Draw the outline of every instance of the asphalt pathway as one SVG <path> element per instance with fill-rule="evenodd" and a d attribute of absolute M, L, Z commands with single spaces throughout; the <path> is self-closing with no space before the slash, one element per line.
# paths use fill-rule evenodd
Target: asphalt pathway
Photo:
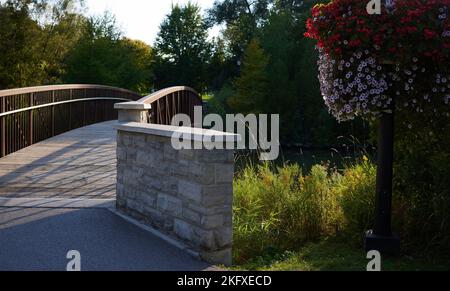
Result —
<path fill-rule="evenodd" d="M 86 208 L 49 208 L 45 203 L 41 206 L 35 205 L 31 208 L 21 208 L 0 206 L 0 271 L 66 271 L 68 263 L 75 257 L 67 258 L 68 252 L 74 250 L 80 253 L 80 263 L 81 271 L 194 271 L 210 269 L 209 265 L 194 258 L 185 252 L 173 246 L 156 236 L 127 221 L 105 208 L 97 208 L 90 206 Z"/>

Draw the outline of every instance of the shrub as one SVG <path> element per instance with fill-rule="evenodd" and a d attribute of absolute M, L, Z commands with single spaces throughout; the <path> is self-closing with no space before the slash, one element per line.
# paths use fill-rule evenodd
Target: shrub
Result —
<path fill-rule="evenodd" d="M 448 176 L 450 160 L 450 154 L 448 150 L 450 146 L 450 126 L 449 117 L 432 116 L 437 126 L 422 119 L 410 124 L 411 128 L 403 131 L 397 130 L 395 150 L 396 155 L 394 167 L 394 188 L 397 208 L 394 208 L 394 217 L 395 228 L 400 232 L 405 250 L 410 252 L 435 253 L 441 256 L 445 253 L 450 256 L 450 180 Z M 402 120 L 402 114 L 398 118 Z"/>

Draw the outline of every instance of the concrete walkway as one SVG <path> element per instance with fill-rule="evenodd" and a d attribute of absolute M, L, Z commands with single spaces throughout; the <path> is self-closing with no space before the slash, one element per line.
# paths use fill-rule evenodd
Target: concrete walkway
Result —
<path fill-rule="evenodd" d="M 133 224 L 114 213 L 115 197 L 116 162 L 114 121 L 91 126 L 66 133 L 30 147 L 4 158 L 0 159 L 0 271 L 23 270 L 29 271 L 44 270 L 65 271 L 70 260 L 66 258 L 68 251 L 75 250 L 81 253 L 81 271 L 129 271 L 133 270 L 146 271 L 175 271 L 210 270 L 211 266 L 195 259 L 182 250 L 173 246 L 154 234 Z"/>
<path fill-rule="evenodd" d="M 116 132 L 113 127 L 116 121 L 112 121 L 92 125 L 71 131 L 54 137 L 26 148 L 0 159 L 0 197 L 23 198 L 74 198 L 97 199 L 115 199 L 116 173 Z"/>

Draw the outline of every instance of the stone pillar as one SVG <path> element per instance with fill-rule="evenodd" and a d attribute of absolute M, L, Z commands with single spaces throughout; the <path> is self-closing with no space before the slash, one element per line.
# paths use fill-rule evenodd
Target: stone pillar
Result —
<path fill-rule="evenodd" d="M 149 122 L 148 117 L 148 112 L 151 108 L 151 104 L 146 104 L 139 102 L 126 102 L 124 103 L 119 103 L 115 104 L 114 108 L 119 110 L 119 114 L 118 118 L 119 122 L 128 122 L 147 123 Z"/>
<path fill-rule="evenodd" d="M 233 194 L 234 150 L 221 149 L 177 150 L 171 145 L 172 134 L 180 128 L 170 126 L 147 124 L 127 123 L 118 125 L 117 154 L 117 206 L 118 210 L 148 224 L 166 234 L 185 243 L 204 260 L 213 264 L 231 265 L 232 259 L 232 206 Z M 237 135 L 219 132 L 212 132 L 217 139 L 229 142 L 237 141 Z M 188 128 L 195 132 L 191 139 L 198 141 L 206 134 L 211 137 L 211 131 Z"/>

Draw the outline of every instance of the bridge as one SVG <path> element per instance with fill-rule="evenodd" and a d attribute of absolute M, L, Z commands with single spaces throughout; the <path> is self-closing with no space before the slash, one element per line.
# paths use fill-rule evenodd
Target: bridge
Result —
<path fill-rule="evenodd" d="M 233 167 L 233 153 L 229 151 L 176 151 L 168 147 L 169 133 L 181 129 L 169 126 L 174 115 L 181 113 L 193 118 L 195 106 L 201 106 L 201 99 L 196 91 L 184 86 L 168 88 L 144 97 L 134 92 L 114 87 L 95 85 L 57 85 L 0 91 L 0 270 L 63 270 L 67 264 L 66 252 L 73 249 L 89 255 L 86 263 L 82 266 L 82 270 L 200 270 L 210 268 L 210 264 L 203 262 L 229 264 L 231 260 L 231 202 L 230 195 Z M 192 129 L 193 137 L 205 135 L 204 129 Z M 216 133 L 234 142 L 235 135 Z M 219 179 L 217 174 L 219 170 L 229 179 Z"/>

